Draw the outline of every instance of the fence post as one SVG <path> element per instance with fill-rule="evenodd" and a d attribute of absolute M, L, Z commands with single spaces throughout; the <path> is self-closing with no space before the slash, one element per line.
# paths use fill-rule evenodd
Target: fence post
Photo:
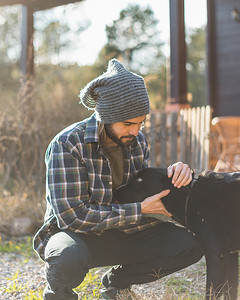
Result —
<path fill-rule="evenodd" d="M 151 124 L 150 133 L 150 158 L 151 166 L 155 166 L 156 164 L 156 132 L 155 128 L 156 124 L 156 117 L 154 113 L 152 113 L 150 119 Z"/>
<path fill-rule="evenodd" d="M 200 139 L 200 114 L 201 112 L 200 107 L 197 107 L 196 110 L 196 121 L 195 119 L 196 127 L 196 142 L 195 146 L 196 148 L 195 153 L 194 168 L 198 170 L 199 170 L 200 166 L 200 154 L 201 150 Z"/>
<path fill-rule="evenodd" d="M 187 149 L 186 154 L 187 152 L 187 158 L 186 162 L 190 167 L 191 163 L 192 153 L 191 149 L 192 141 L 192 130 L 191 126 L 192 114 L 191 109 L 187 109 Z"/>
<path fill-rule="evenodd" d="M 160 129 L 159 133 L 160 143 L 160 162 L 162 167 L 167 167 L 167 153 L 166 149 L 167 141 L 168 134 L 167 136 L 166 119 L 166 112 L 161 112 L 160 117 Z"/>
<path fill-rule="evenodd" d="M 187 134 L 188 130 L 187 119 L 187 109 L 183 109 L 181 110 L 180 111 L 180 161 L 185 162 L 187 161 L 187 153 L 188 143 Z"/>
<path fill-rule="evenodd" d="M 178 131 L 177 124 L 178 116 L 177 112 L 173 112 L 170 116 L 171 120 L 170 136 L 171 146 L 171 153 L 170 162 L 171 164 L 177 161 L 177 143 Z"/>
<path fill-rule="evenodd" d="M 211 113 L 211 107 L 209 106 L 207 106 L 205 110 L 205 124 L 204 139 L 205 143 L 204 144 L 204 152 L 205 156 L 204 163 L 204 169 L 208 169 L 209 163 L 209 156 L 210 138 L 210 131 Z"/>
<path fill-rule="evenodd" d="M 206 157 L 204 146 L 205 135 L 205 131 L 206 113 L 206 109 L 205 107 L 201 107 L 201 120 L 200 137 L 201 152 L 200 157 L 200 165 L 199 170 L 204 170 L 205 168 L 205 155 Z"/>

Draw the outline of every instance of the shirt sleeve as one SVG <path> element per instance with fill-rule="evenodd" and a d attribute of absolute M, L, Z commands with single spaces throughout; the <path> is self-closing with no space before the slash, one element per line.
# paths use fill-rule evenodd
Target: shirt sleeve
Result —
<path fill-rule="evenodd" d="M 82 163 L 80 159 L 61 142 L 54 142 L 48 150 L 46 156 L 46 160 L 47 182 L 46 187 L 47 199 L 52 209 L 60 229 L 69 229 L 76 232 L 100 232 L 107 229 L 124 227 L 133 224 L 138 224 L 141 219 L 141 203 L 133 203 L 120 205 L 118 204 L 102 205 L 89 202 L 88 185 L 88 178 L 85 166 Z"/>

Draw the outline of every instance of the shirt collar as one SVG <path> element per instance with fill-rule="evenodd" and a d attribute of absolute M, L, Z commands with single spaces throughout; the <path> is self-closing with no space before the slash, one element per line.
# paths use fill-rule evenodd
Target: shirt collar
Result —
<path fill-rule="evenodd" d="M 98 121 L 96 120 L 96 116 L 94 112 L 87 120 L 86 127 L 85 135 L 84 138 L 84 142 L 86 143 L 99 142 L 98 125 Z"/>

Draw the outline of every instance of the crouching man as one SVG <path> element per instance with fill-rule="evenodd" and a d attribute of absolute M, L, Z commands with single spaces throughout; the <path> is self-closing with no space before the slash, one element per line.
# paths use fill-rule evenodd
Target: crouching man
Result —
<path fill-rule="evenodd" d="M 46 197 L 47 207 L 43 225 L 34 237 L 34 248 L 45 263 L 47 285 L 44 292 L 44 300 L 76 300 L 79 296 L 72 290 L 83 281 L 89 269 L 102 266 L 112 266 L 102 279 L 103 287 L 101 291 L 103 299 L 118 299 L 119 295 L 125 293 L 124 299 L 132 299 L 130 291 L 131 285 L 150 282 L 186 267 L 198 261 L 203 254 L 195 238 L 187 230 L 172 223 L 148 217 L 149 213 L 169 215 L 160 199 L 170 191 L 164 191 L 146 199 L 141 203 L 118 204 L 113 202 L 112 193 L 114 188 L 129 181 L 136 172 L 148 166 L 149 151 L 145 137 L 140 130 L 149 111 L 149 99 L 143 78 L 129 71 L 115 58 L 109 62 L 107 71 L 87 84 L 80 92 L 81 104 L 95 111 L 91 117 L 66 128 L 53 139 L 46 152 Z M 173 178 L 173 184 L 179 188 L 190 183 L 192 178 L 189 167 L 179 161 L 168 168 L 168 175 Z"/>

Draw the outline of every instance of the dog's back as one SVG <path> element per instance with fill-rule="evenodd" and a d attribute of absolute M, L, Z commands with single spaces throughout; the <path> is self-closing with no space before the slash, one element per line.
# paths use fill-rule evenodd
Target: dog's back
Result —
<path fill-rule="evenodd" d="M 201 221 L 202 224 L 207 222 L 211 229 L 221 242 L 224 251 L 240 249 L 240 172 L 230 173 L 224 173 L 206 172 L 200 175 L 191 192 L 191 201 L 189 202 L 190 218 L 190 224 L 194 229 L 194 231 L 198 230 L 195 225 Z"/>

